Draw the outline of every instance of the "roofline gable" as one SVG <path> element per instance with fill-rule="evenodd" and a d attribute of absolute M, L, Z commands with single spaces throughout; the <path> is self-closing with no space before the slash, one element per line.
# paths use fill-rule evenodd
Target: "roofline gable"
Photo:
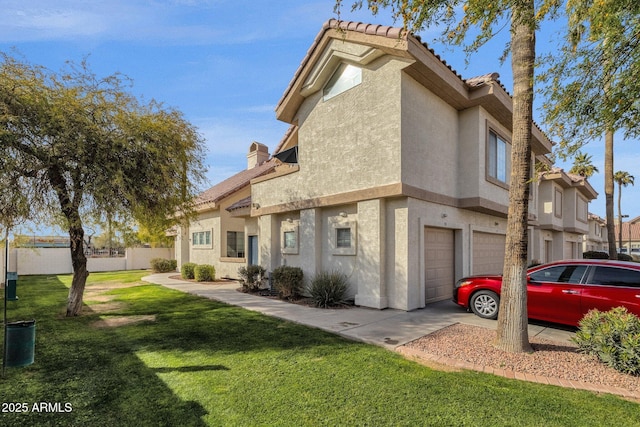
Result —
<path fill-rule="evenodd" d="M 329 70 L 331 64 L 336 65 L 342 58 L 338 54 L 325 51 L 333 39 L 368 46 L 360 55 L 351 56 L 348 61 L 363 65 L 385 54 L 407 59 L 406 73 L 459 111 L 478 106 L 482 107 L 510 130 L 512 126 L 513 99 L 499 81 L 497 72 L 465 80 L 418 37 L 398 27 L 393 27 L 335 20 L 331 19 L 325 23 L 313 42 L 276 107 L 276 119 L 289 123 L 293 123 L 298 110 L 306 96 L 318 89 L 318 85 L 324 81 L 321 77 L 331 74 Z M 552 143 L 534 122 L 532 129 L 532 148 L 536 155 L 551 153 Z"/>

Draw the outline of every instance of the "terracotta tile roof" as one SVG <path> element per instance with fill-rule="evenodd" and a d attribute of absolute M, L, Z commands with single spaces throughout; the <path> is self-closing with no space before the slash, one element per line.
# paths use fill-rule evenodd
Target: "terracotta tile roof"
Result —
<path fill-rule="evenodd" d="M 487 74 L 480 76 L 474 77 L 466 80 L 467 85 L 472 88 L 480 87 L 488 83 L 495 82 L 499 82 L 498 78 L 500 73 L 495 72 Z"/>
<path fill-rule="evenodd" d="M 631 227 L 631 240 L 635 242 L 640 241 L 640 223 L 636 223 L 632 222 L 630 227 L 629 222 L 622 222 L 622 241 L 623 245 L 628 244 L 629 238 L 629 230 Z M 614 235 L 617 243 L 619 234 L 619 227 L 617 221 L 617 216 L 615 222 L 615 227 L 614 225 L 615 230 Z"/>
<path fill-rule="evenodd" d="M 217 184 L 200 194 L 196 200 L 196 206 L 206 203 L 217 202 L 237 191 L 249 185 L 250 181 L 253 179 L 271 172 L 276 167 L 276 161 L 271 159 L 251 169 L 244 170 L 229 178 Z"/>
<path fill-rule="evenodd" d="M 251 205 L 251 196 L 244 198 L 233 204 L 229 206 L 226 210 L 230 212 L 236 210 L 250 207 Z"/>
<path fill-rule="evenodd" d="M 278 106 L 282 104 L 292 89 L 295 81 L 297 80 L 319 44 L 326 31 L 333 29 L 339 29 L 345 31 L 352 31 L 370 35 L 375 35 L 395 39 L 406 39 L 410 37 L 414 38 L 428 50 L 432 54 L 456 76 L 462 81 L 466 83 L 470 89 L 480 87 L 488 83 L 496 82 L 507 93 L 509 93 L 499 80 L 499 74 L 494 72 L 471 78 L 466 80 L 456 71 L 439 55 L 416 35 L 407 31 L 400 27 L 388 26 L 351 21 L 343 21 L 334 19 L 330 19 L 324 23 L 320 31 L 316 36 L 313 42 L 295 73 L 279 102 Z"/>

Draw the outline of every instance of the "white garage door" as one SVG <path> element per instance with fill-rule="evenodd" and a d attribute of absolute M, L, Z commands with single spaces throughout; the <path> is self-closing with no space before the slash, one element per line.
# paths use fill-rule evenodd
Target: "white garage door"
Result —
<path fill-rule="evenodd" d="M 505 235 L 480 232 L 473 232 L 473 269 L 472 273 L 475 275 L 482 274 L 502 274 L 505 254 Z"/>
<path fill-rule="evenodd" d="M 455 269 L 454 262 L 455 258 L 454 245 L 454 231 L 449 229 L 432 228 L 426 227 L 424 232 L 425 250 L 425 303 L 433 302 L 448 299 L 452 297 L 454 282 L 454 273 Z"/>

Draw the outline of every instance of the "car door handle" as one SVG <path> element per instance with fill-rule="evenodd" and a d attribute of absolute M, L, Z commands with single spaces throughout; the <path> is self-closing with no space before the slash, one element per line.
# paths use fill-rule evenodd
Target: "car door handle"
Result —
<path fill-rule="evenodd" d="M 579 291 L 573 290 L 562 290 L 562 293 L 567 294 L 579 294 Z"/>

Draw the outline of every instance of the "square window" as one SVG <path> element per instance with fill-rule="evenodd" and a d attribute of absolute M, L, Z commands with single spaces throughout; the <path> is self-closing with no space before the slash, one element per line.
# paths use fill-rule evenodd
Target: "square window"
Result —
<path fill-rule="evenodd" d="M 328 218 L 329 222 L 329 227 L 327 237 L 330 245 L 329 247 L 332 255 L 341 256 L 353 256 L 357 254 L 357 224 L 354 218 L 355 214 L 345 216 L 343 212 L 338 215 Z"/>

